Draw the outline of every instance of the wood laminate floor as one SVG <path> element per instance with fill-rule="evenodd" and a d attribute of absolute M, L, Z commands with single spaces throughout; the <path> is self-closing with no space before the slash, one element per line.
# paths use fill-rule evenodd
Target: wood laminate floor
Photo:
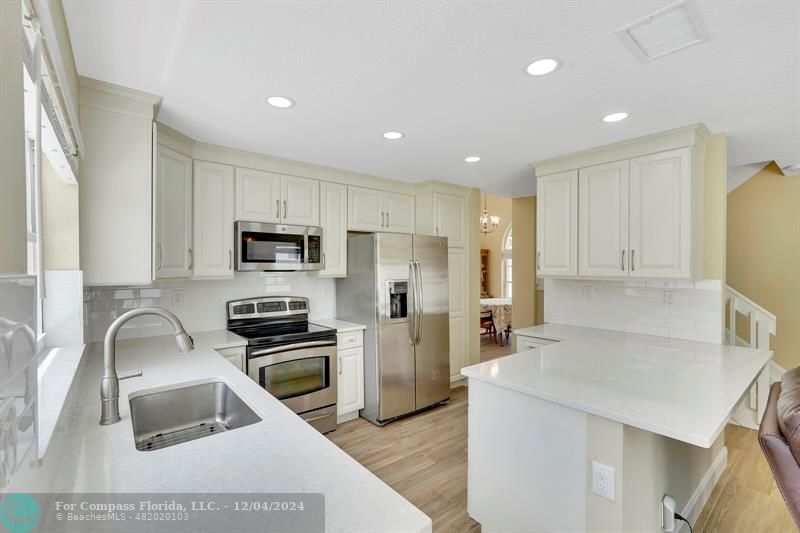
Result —
<path fill-rule="evenodd" d="M 480 353 L 480 360 L 483 362 L 513 353 L 511 343 L 510 342 L 502 346 L 500 344 L 490 340 L 488 336 L 481 336 Z"/>
<path fill-rule="evenodd" d="M 757 441 L 757 432 L 739 426 L 727 425 L 725 432 L 725 444 L 728 449 L 728 465 L 708 501 L 694 527 L 694 533 L 785 533 L 797 531 Z"/>
<path fill-rule="evenodd" d="M 339 425 L 337 430 L 327 437 L 433 519 L 433 533 L 480 532 L 480 525 L 467 516 L 467 388 L 461 387 L 453 390 L 448 404 L 379 428 L 360 418 Z M 694 526 L 695 533 L 785 533 L 797 531 L 785 506 L 758 444 L 756 432 L 736 426 L 727 426 L 725 435 L 728 452 L 728 466 Z"/>
<path fill-rule="evenodd" d="M 480 532 L 480 525 L 467 516 L 467 387 L 452 389 L 450 403 L 393 423 L 381 428 L 359 418 L 339 425 L 336 431 L 328 435 L 333 442 L 432 518 L 434 533 L 469 532 Z"/>

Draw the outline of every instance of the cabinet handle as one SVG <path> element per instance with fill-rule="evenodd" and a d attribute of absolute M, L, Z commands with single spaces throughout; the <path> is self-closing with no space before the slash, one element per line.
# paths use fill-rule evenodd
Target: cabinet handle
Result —
<path fill-rule="evenodd" d="M 189 258 L 190 256 L 190 262 L 188 268 L 190 271 L 194 268 L 193 267 L 194 260 L 192 248 L 188 248 Z"/>
<path fill-rule="evenodd" d="M 286 219 L 288 213 L 287 206 L 287 202 L 285 199 L 283 202 L 283 209 L 284 213 L 283 214 L 283 218 Z"/>
<path fill-rule="evenodd" d="M 621 252 L 621 269 L 624 273 L 625 269 L 625 252 L 624 248 Z"/>
<path fill-rule="evenodd" d="M 341 357 L 339 357 L 338 360 L 338 374 L 340 375 L 342 374 L 342 370 Z"/>
<path fill-rule="evenodd" d="M 386 227 L 386 214 L 387 213 L 383 212 L 381 214 L 381 227 Z"/>
<path fill-rule="evenodd" d="M 162 268 L 163 264 L 163 252 L 162 247 L 160 243 L 157 243 L 157 247 L 158 263 L 156 269 L 156 270 L 160 270 Z"/>
<path fill-rule="evenodd" d="M 436 236 L 439 236 L 439 228 L 437 225 L 435 228 L 435 232 Z"/>
<path fill-rule="evenodd" d="M 540 271 L 541 269 L 540 260 L 541 256 L 541 252 L 537 252 L 537 257 L 536 262 L 537 270 Z"/>
<path fill-rule="evenodd" d="M 635 258 L 634 260 L 635 249 L 631 249 L 630 256 L 630 271 L 633 272 L 635 271 Z"/>
<path fill-rule="evenodd" d="M 386 227 L 388 228 L 390 224 L 389 219 L 390 221 L 390 213 L 388 212 L 386 212 Z"/>
<path fill-rule="evenodd" d="M 322 255 L 322 269 L 324 270 L 326 267 L 326 255 L 324 252 Z"/>
<path fill-rule="evenodd" d="M 282 218 L 281 217 L 280 204 L 280 200 L 278 199 L 276 199 L 276 214 L 278 219 Z"/>
<path fill-rule="evenodd" d="M 229 249 L 229 265 L 228 270 L 231 270 L 232 268 L 232 250 Z"/>

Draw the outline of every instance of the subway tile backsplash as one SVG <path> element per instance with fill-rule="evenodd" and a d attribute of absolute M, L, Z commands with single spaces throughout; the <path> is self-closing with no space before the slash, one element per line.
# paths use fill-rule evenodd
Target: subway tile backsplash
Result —
<path fill-rule="evenodd" d="M 638 280 L 624 281 L 576 280 L 561 280 L 545 279 L 545 321 L 550 322 L 705 342 L 722 343 L 724 313 L 722 283 L 718 280 L 705 280 L 695 282 Z"/>
<path fill-rule="evenodd" d="M 227 301 L 240 298 L 274 295 L 302 296 L 310 299 L 310 318 L 327 318 L 335 316 L 335 283 L 333 279 L 320 278 L 317 273 L 294 272 L 278 273 L 237 273 L 233 279 L 217 280 L 160 280 L 147 287 L 86 287 L 83 294 L 86 342 L 101 342 L 108 327 L 114 319 L 131 309 L 149 306 L 163 307 L 175 313 L 189 332 L 222 329 L 226 327 L 225 305 Z M 143 337 L 170 334 L 172 329 L 158 317 L 142 316 L 129 321 L 119 333 L 119 338 Z"/>

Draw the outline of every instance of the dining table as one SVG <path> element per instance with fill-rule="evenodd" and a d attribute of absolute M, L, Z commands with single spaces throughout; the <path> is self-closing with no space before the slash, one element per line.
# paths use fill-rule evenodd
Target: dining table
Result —
<path fill-rule="evenodd" d="M 512 297 L 505 298 L 481 298 L 480 303 L 481 311 L 491 310 L 492 314 L 492 319 L 496 330 L 500 335 L 500 342 L 502 346 L 509 340 L 512 321 Z M 505 343 L 502 337 L 505 332 Z"/>

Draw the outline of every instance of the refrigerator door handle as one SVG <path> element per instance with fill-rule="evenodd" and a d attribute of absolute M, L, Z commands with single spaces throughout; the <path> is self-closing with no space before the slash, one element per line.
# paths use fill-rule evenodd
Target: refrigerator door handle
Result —
<path fill-rule="evenodd" d="M 424 318 L 423 286 L 422 285 L 422 270 L 420 262 L 414 259 L 416 273 L 415 286 L 418 295 L 415 299 L 417 307 L 417 316 L 415 317 L 416 329 L 416 344 L 418 345 L 421 341 L 421 329 Z"/>
<path fill-rule="evenodd" d="M 416 332 L 417 310 L 416 312 L 417 305 L 416 286 L 414 262 L 413 260 L 409 260 L 409 275 L 410 293 L 413 300 L 411 310 L 409 324 L 409 335 L 412 345 L 416 344 Z"/>

